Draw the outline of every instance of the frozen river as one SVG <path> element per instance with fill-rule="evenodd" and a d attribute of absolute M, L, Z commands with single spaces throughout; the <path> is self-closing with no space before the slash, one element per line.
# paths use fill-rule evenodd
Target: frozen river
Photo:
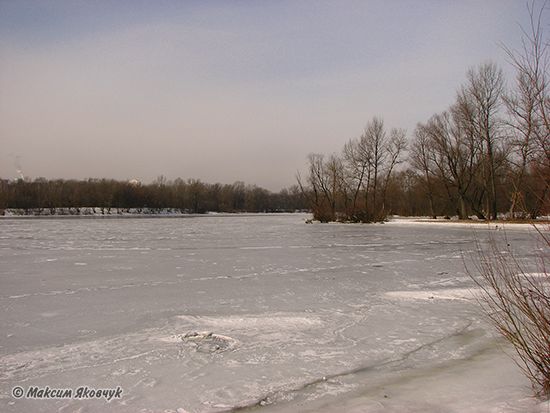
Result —
<path fill-rule="evenodd" d="M 220 215 L 142 218 L 57 218 L 0 220 L 0 412 L 42 411 L 77 412 L 166 412 L 283 411 L 433 411 L 538 411 L 527 382 L 513 363 L 497 349 L 491 330 L 484 322 L 470 290 L 474 286 L 463 265 L 475 250 L 474 231 L 467 225 L 417 223 L 404 220 L 375 225 L 305 224 L 306 214 Z M 525 258 L 532 256 L 532 232 L 522 226 L 506 230 L 509 243 Z M 482 224 L 475 231 L 482 241 L 492 229 Z M 45 400 L 47 389 L 65 390 Z M 97 396 L 91 390 L 113 390 Z"/>

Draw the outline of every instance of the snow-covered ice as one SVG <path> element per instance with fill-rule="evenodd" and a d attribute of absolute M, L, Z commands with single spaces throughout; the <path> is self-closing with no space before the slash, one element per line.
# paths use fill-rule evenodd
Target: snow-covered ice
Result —
<path fill-rule="evenodd" d="M 475 288 L 463 265 L 475 254 L 475 236 L 482 240 L 496 229 L 488 225 L 440 224 L 401 220 L 372 225 L 326 224 L 305 225 L 306 214 L 245 214 L 141 218 L 14 218 L 0 220 L 0 311 L 0 410 L 4 412 L 36 411 L 85 412 L 220 412 L 237 410 L 275 412 L 371 412 L 386 411 L 461 412 L 539 412 L 549 408 L 532 398 L 529 382 L 510 358 L 498 349 L 499 345 L 511 351 L 488 327 L 475 301 Z M 120 398 L 15 398 L 14 387 L 49 389 L 123 389 Z M 506 226 L 507 241 L 518 255 L 528 260 L 534 257 L 534 233 L 525 226 Z"/>

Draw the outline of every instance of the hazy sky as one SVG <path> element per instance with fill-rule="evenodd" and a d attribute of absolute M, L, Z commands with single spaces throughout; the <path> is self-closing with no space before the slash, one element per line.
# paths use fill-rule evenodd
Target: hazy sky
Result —
<path fill-rule="evenodd" d="M 417 122 L 422 122 L 451 105 L 458 87 L 465 81 L 466 70 L 490 58 L 504 67 L 510 84 L 514 79 L 499 41 L 512 48 L 520 46 L 521 26 L 530 27 L 524 0 L 345 1 L 299 0 L 285 1 L 101 0 L 0 0 L 0 178 L 14 180 L 19 164 L 25 176 L 72 179 L 98 178 L 137 179 L 149 184 L 161 174 L 168 178 L 196 178 L 209 183 L 242 181 L 276 191 L 294 184 L 297 170 L 305 171 L 308 152 L 330 153 L 341 150 L 346 141 L 361 134 L 366 123 L 375 115 L 384 118 L 387 127 L 407 128 L 409 137 Z"/>

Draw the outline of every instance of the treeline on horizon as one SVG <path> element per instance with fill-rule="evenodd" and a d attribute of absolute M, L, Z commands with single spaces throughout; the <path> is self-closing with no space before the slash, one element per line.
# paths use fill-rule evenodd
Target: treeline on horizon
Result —
<path fill-rule="evenodd" d="M 180 178 L 170 181 L 161 176 L 151 184 L 143 185 L 137 181 L 119 181 L 111 179 L 65 180 L 49 180 L 39 178 L 32 181 L 27 179 L 7 180 L 0 180 L 0 214 L 4 215 L 8 209 L 17 214 L 26 215 L 89 214 L 92 207 L 96 213 L 109 214 L 126 212 L 141 213 L 157 213 L 169 210 L 174 212 L 185 213 L 226 212 L 292 212 L 308 208 L 297 185 L 274 193 L 262 188 L 239 181 L 232 184 L 209 184 L 196 179 L 184 180 Z"/>
<path fill-rule="evenodd" d="M 316 220 L 325 221 L 371 222 L 383 220 L 388 215 L 458 216 L 459 220 L 474 217 L 481 219 L 534 219 L 549 214 L 550 175 L 550 39 L 543 37 L 542 17 L 544 6 L 538 16 L 528 7 L 533 27 L 524 31 L 521 51 L 505 49 L 516 73 L 512 88 L 507 88 L 502 70 L 495 62 L 487 61 L 467 71 L 466 82 L 457 90 L 455 102 L 445 111 L 435 114 L 425 123 L 418 123 L 410 139 L 406 139 L 406 131 L 401 129 L 386 130 L 383 119 L 375 117 L 368 122 L 362 135 L 347 142 L 341 152 L 327 156 L 316 153 L 309 154 L 307 175 L 297 179 Z"/>

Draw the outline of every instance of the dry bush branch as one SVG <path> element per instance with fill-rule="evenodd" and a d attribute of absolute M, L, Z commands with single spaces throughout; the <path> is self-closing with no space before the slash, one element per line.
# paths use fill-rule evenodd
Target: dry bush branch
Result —
<path fill-rule="evenodd" d="M 477 258 L 475 262 L 475 274 L 468 272 L 479 288 L 477 299 L 491 323 L 513 346 L 520 359 L 515 361 L 532 383 L 533 390 L 538 397 L 548 398 L 550 394 L 550 280 L 547 270 L 550 259 L 550 236 L 533 225 L 537 231 L 538 254 L 534 262 L 520 261 L 508 243 L 505 233 L 500 240 L 491 234 L 487 243 L 482 244 L 477 237 Z"/>

